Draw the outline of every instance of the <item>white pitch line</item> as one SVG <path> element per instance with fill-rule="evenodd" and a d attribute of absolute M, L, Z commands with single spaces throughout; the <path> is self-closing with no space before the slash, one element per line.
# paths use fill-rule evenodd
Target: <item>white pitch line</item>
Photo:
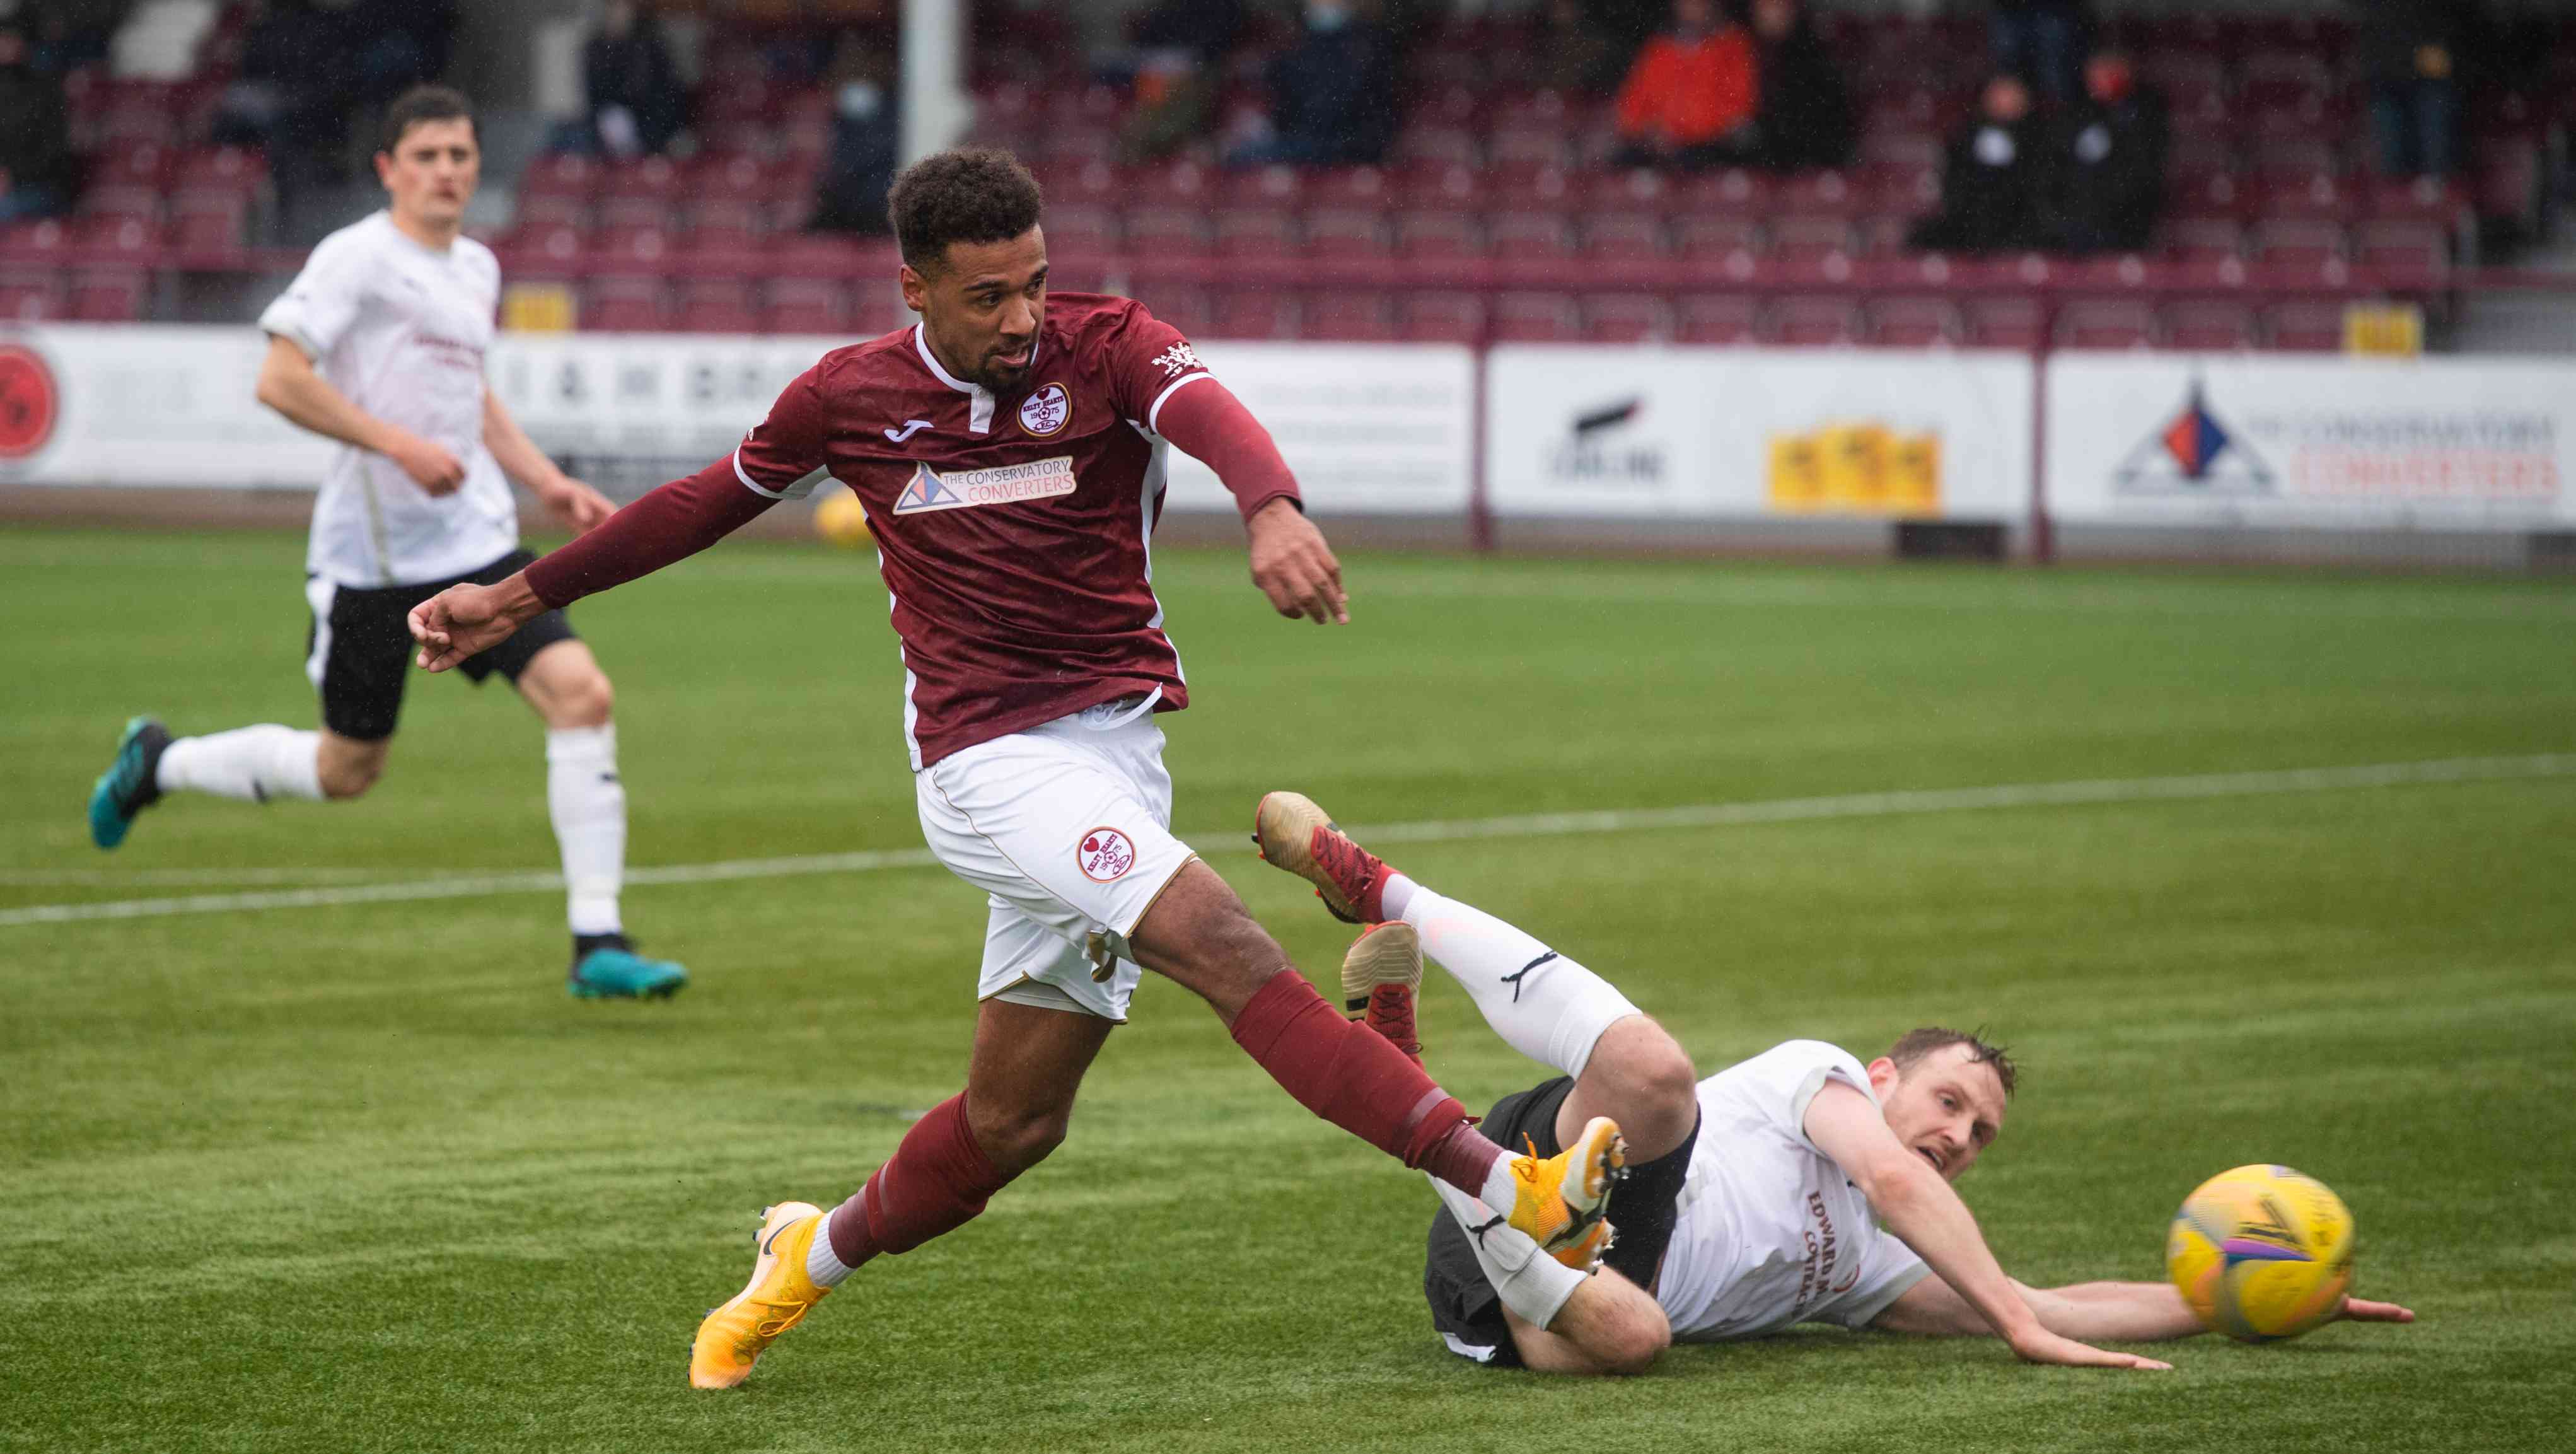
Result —
<path fill-rule="evenodd" d="M 2213 774 L 2015 784 L 1953 789 L 1906 790 L 1667 808 L 1538 814 L 1390 824 L 1354 830 L 1368 843 L 1416 843 L 1735 826 L 2035 807 L 2181 801 L 2576 776 L 2576 753 Z M 340 887 L 32 906 L 0 911 L 0 927 L 561 891 L 559 873 L 534 870 Z M 686 884 L 936 867 L 936 859 L 924 848 L 734 860 L 629 869 L 625 880 L 636 885 Z M 1248 848 L 1229 834 L 1199 850 L 1204 854 L 1242 853 Z"/>

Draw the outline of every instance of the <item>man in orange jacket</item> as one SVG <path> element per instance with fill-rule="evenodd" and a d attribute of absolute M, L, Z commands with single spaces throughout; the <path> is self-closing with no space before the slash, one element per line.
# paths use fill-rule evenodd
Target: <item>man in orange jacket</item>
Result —
<path fill-rule="evenodd" d="M 1756 45 L 1745 29 L 1720 14 L 1716 0 L 1674 0 L 1674 29 L 1648 41 L 1637 55 L 1616 102 L 1620 147 L 1614 161 L 1625 166 L 1679 165 L 1689 167 L 1718 165 L 1750 154 L 1759 99 Z"/>

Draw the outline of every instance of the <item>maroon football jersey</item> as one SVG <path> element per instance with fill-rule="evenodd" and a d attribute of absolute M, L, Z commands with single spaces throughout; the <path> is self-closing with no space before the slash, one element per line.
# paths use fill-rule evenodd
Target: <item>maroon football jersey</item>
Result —
<path fill-rule="evenodd" d="M 827 477 L 849 486 L 863 503 L 876 541 L 906 673 L 905 729 L 915 770 L 955 751 L 1133 693 L 1160 693 L 1157 711 L 1186 706 L 1186 682 L 1151 584 L 1151 534 L 1163 500 L 1165 443 L 1152 431 L 1164 398 L 1207 372 L 1185 338 L 1129 299 L 1076 293 L 1050 294 L 1025 388 L 1002 396 L 951 376 L 930 351 L 919 327 L 831 352 L 789 386 L 734 454 L 741 482 L 771 497 L 802 496 Z"/>

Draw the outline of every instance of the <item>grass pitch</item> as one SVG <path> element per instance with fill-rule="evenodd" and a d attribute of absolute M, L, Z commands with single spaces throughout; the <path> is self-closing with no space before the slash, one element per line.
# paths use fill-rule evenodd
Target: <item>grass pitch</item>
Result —
<path fill-rule="evenodd" d="M 2289 1346 L 2181 1345 L 2171 1377 L 2022 1369 L 1997 1345 L 1822 1333 L 1676 1352 L 1650 1378 L 1607 1385 L 1470 1369 L 1431 1339 L 1416 1288 L 1428 1190 L 1280 1096 L 1187 995 L 1151 979 L 1090 1080 L 1070 1144 L 958 1235 L 864 1270 L 729 1397 L 685 1388 L 685 1345 L 700 1312 L 738 1287 L 759 1206 L 844 1196 L 963 1072 L 982 907 L 937 868 L 647 885 L 630 892 L 629 924 L 696 975 L 673 1004 L 580 1004 L 563 996 L 560 898 L 545 891 L 48 924 L 6 920 L 28 906 L 419 882 L 437 873 L 551 868 L 538 727 L 507 692 L 417 676 L 389 780 L 356 807 L 169 802 L 112 858 L 87 846 L 79 804 L 126 714 L 156 709 L 180 732 L 310 716 L 295 539 L 14 532 L 0 538 L 0 682 L 0 1447 L 31 1450 L 1652 1449 L 2523 1449 L 2559 1442 L 2576 1360 L 2576 776 L 1408 843 L 1394 856 L 1423 880 L 1512 918 L 1611 976 L 1714 1068 L 1796 1034 L 1870 1053 L 1916 1022 L 1984 1023 L 2019 1053 L 2025 1084 L 2000 1143 L 1962 1188 L 2008 1268 L 2029 1281 L 2158 1276 L 2164 1218 L 2203 1175 L 2252 1159 L 2291 1163 L 2338 1188 L 2361 1225 L 2360 1287 L 2419 1309 L 2413 1329 L 2331 1328 Z M 1270 619 L 1233 555 L 1168 553 L 1157 567 L 1200 705 L 1167 723 L 1184 837 L 1232 850 L 1262 789 L 1298 785 L 1356 824 L 2576 751 L 2576 593 L 2538 582 L 1353 558 L 1354 627 L 1330 632 Z M 884 599 L 862 556 L 741 543 L 575 611 L 615 678 L 639 866 L 917 847 Z M 1535 1079 L 1435 973 L 1423 1016 L 1435 1072 L 1476 1106 Z M 1345 938 L 1294 882 L 1232 852 L 1213 860 L 1313 975 L 1328 980 Z"/>

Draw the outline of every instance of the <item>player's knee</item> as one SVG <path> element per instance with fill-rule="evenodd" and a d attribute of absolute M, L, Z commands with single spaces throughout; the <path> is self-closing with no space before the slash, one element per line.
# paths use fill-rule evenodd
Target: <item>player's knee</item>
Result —
<path fill-rule="evenodd" d="M 1640 1305 L 1623 1306 L 1620 1315 L 1609 1320 L 1586 1345 L 1585 1351 L 1598 1363 L 1604 1373 L 1619 1376 L 1636 1376 L 1649 1371 L 1671 1343 L 1669 1322 L 1653 1301 L 1640 1299 Z"/>
<path fill-rule="evenodd" d="M 557 728 L 591 728 L 606 725 L 611 719 L 614 702 L 613 688 L 605 673 L 594 669 L 563 684 L 551 701 L 547 716 L 549 726 Z"/>
<path fill-rule="evenodd" d="M 1686 1051 L 1658 1024 L 1637 1016 L 1613 1027 L 1596 1049 L 1586 1076 L 1599 1076 L 1608 1104 L 1618 1107 L 1622 1125 L 1632 1144 L 1676 1144 L 1687 1135 L 1697 1116 L 1696 1070 Z"/>
<path fill-rule="evenodd" d="M 1070 1107 L 1029 1110 L 1012 1109 L 989 1111 L 977 1110 L 970 1113 L 970 1124 L 982 1150 L 997 1170 L 1014 1177 L 1040 1163 L 1064 1142 L 1069 1128 Z"/>
<path fill-rule="evenodd" d="M 384 771 L 384 759 L 380 756 L 334 758 L 326 753 L 316 764 L 317 778 L 326 800 L 343 801 L 361 797 L 379 781 Z"/>

